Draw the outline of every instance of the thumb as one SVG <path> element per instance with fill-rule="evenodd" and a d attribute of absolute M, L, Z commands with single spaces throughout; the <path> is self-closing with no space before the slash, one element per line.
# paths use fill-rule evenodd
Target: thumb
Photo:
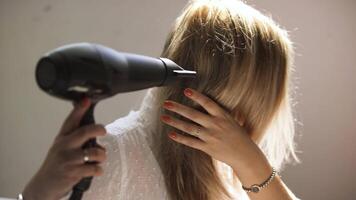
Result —
<path fill-rule="evenodd" d="M 74 107 L 73 108 L 71 112 L 67 117 L 64 122 L 59 133 L 59 135 L 67 135 L 78 127 L 81 120 L 84 115 L 90 106 L 91 103 L 89 98 L 88 97 L 84 97 L 80 102 L 73 102 Z"/>

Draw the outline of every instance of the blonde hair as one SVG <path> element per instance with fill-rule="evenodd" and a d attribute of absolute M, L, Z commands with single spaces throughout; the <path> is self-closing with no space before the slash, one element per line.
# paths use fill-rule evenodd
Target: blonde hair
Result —
<path fill-rule="evenodd" d="M 198 0 L 189 2 L 175 22 L 167 38 L 161 57 L 167 57 L 186 69 L 197 71 L 197 78 L 193 80 L 188 80 L 172 86 L 156 88 L 156 104 L 161 105 L 165 99 L 173 100 L 196 109 L 202 112 L 207 113 L 201 106 L 185 97 L 182 91 L 187 87 L 191 87 L 208 96 L 216 102 L 223 108 L 232 114 L 238 111 L 246 118 L 245 126 L 252 139 L 256 142 L 265 154 L 272 166 L 281 171 L 284 164 L 291 160 L 298 161 L 295 151 L 294 142 L 294 120 L 291 107 L 291 85 L 290 76 L 293 69 L 293 61 L 294 53 L 292 43 L 289 38 L 287 31 L 279 27 L 272 19 L 265 16 L 255 9 L 238 0 Z M 192 200 L 203 199 L 231 199 L 231 195 L 226 188 L 227 183 L 236 184 L 236 177 L 231 168 L 221 167 L 223 163 L 216 160 L 202 151 L 180 144 L 167 138 L 167 133 L 174 129 L 158 120 L 156 138 L 154 142 L 159 148 L 155 153 L 164 175 L 167 188 L 172 199 Z M 158 105 L 157 110 L 158 114 L 168 114 L 180 119 L 191 122 L 177 114 L 167 111 Z M 188 136 L 190 135 L 174 128 L 178 133 Z"/>

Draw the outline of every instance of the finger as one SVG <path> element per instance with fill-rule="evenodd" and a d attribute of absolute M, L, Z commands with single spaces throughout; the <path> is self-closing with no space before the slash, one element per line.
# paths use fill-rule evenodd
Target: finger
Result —
<path fill-rule="evenodd" d="M 235 115 L 234 118 L 238 123 L 240 126 L 244 126 L 245 122 L 245 120 L 243 116 L 240 111 L 235 111 Z"/>
<path fill-rule="evenodd" d="M 99 136 L 102 136 L 106 134 L 106 130 L 104 126 L 100 124 L 89 124 L 91 125 L 86 125 L 79 128 L 74 131 L 74 132 L 67 136 L 66 141 L 69 147 L 72 148 L 81 147 L 84 143 L 90 139 L 95 138 Z"/>
<path fill-rule="evenodd" d="M 202 106 L 207 112 L 213 116 L 222 117 L 226 116 L 224 114 L 226 111 L 222 108 L 214 101 L 210 98 L 203 94 L 195 90 L 190 88 L 187 88 L 184 90 L 184 94 L 188 97 Z"/>
<path fill-rule="evenodd" d="M 106 151 L 106 148 L 97 142 L 95 145 L 95 148 L 98 148 L 103 150 Z"/>
<path fill-rule="evenodd" d="M 191 135 L 197 137 L 202 140 L 205 141 L 211 136 L 203 130 L 204 127 L 200 127 L 196 125 L 191 124 L 177 118 L 166 115 L 162 115 L 161 118 L 161 120 L 165 123 L 174 127 Z M 194 132 L 198 130 L 199 128 L 199 133 L 198 135 L 194 135 L 197 134 Z"/>
<path fill-rule="evenodd" d="M 171 138 L 171 139 L 175 141 L 185 145 L 202 151 L 205 151 L 205 145 L 206 143 L 201 140 L 197 139 L 196 139 L 192 137 L 182 136 L 184 135 L 174 132 L 172 132 L 167 135 Z"/>
<path fill-rule="evenodd" d="M 77 149 L 73 151 L 73 150 L 67 152 L 68 157 L 68 164 L 72 165 L 83 164 L 86 162 L 99 162 L 99 163 L 103 162 L 107 159 L 106 150 L 101 148 L 95 147 L 90 147 L 92 148 L 85 149 L 77 148 Z M 89 160 L 85 161 L 83 157 L 88 156 Z"/>
<path fill-rule="evenodd" d="M 163 107 L 167 109 L 183 116 L 205 127 L 210 127 L 213 122 L 210 116 L 197 110 L 187 106 L 171 100 L 166 100 L 163 106 Z"/>
<path fill-rule="evenodd" d="M 61 128 L 60 133 L 62 135 L 66 135 L 73 131 L 74 129 L 78 127 L 81 120 L 84 115 L 90 106 L 90 99 L 86 97 L 79 103 L 73 103 L 74 107 L 71 112 L 67 117 L 64 122 Z"/>
<path fill-rule="evenodd" d="M 99 176 L 103 174 L 103 170 L 101 166 L 100 165 L 95 163 L 90 163 L 92 164 L 79 165 L 75 166 L 72 170 L 72 173 L 78 176 L 83 177 L 95 176 Z"/>

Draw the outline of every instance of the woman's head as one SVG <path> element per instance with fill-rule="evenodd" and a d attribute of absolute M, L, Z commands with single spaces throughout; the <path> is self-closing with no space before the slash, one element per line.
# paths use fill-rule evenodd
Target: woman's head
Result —
<path fill-rule="evenodd" d="M 197 79 L 161 89 L 161 102 L 166 99 L 171 99 L 185 104 L 204 112 L 200 106 L 186 99 L 182 92 L 185 87 L 192 87 L 210 97 L 233 115 L 240 112 L 245 119 L 245 125 L 252 139 L 262 148 L 272 165 L 279 169 L 282 165 L 291 155 L 296 159 L 293 143 L 294 127 L 292 112 L 290 102 L 290 95 L 291 91 L 290 76 L 293 65 L 293 47 L 286 30 L 282 29 L 272 20 L 253 8 L 238 0 L 198 0 L 189 2 L 175 22 L 168 36 L 161 56 L 169 58 L 185 68 L 197 71 Z M 165 148 L 176 149 L 172 152 L 186 155 L 184 159 L 193 159 L 189 161 L 193 163 L 194 154 L 185 154 L 188 149 L 174 144 L 167 141 Z M 193 169 L 200 177 L 209 176 L 203 172 Z M 199 160 L 198 156 L 205 157 L 197 152 L 195 160 Z M 170 128 L 160 124 L 163 131 Z M 192 168 L 198 167 L 191 164 Z M 209 160 L 205 164 L 209 166 Z M 176 170 L 182 170 L 179 166 Z M 199 164 L 204 165 L 203 161 Z"/>

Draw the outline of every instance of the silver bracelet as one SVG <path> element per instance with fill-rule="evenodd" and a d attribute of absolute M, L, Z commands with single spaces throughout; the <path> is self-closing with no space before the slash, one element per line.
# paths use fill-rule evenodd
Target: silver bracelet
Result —
<path fill-rule="evenodd" d="M 246 187 L 242 186 L 242 187 L 247 193 L 252 192 L 257 193 L 262 189 L 266 187 L 272 180 L 275 176 L 277 172 L 275 168 L 272 167 L 272 172 L 268 179 L 263 182 L 264 183 L 258 184 L 254 184 L 249 187 L 250 188 Z"/>

